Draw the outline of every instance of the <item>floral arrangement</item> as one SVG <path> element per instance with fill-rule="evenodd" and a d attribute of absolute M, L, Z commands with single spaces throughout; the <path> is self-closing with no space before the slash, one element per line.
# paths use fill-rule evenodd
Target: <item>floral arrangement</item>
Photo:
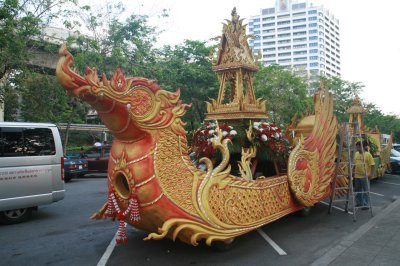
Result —
<path fill-rule="evenodd" d="M 198 153 L 198 157 L 207 157 L 211 158 L 215 154 L 215 150 L 212 145 L 212 141 L 217 135 L 217 123 L 211 122 L 203 122 L 200 128 L 194 132 L 193 142 L 193 146 L 197 153 Z M 237 131 L 233 129 L 233 127 L 226 124 L 223 124 L 218 126 L 222 131 L 222 140 L 227 139 L 233 140 L 233 138 L 237 135 Z"/>
<path fill-rule="evenodd" d="M 261 122 L 258 121 L 253 123 L 253 128 L 255 133 L 255 137 L 256 143 L 261 149 L 265 149 L 270 157 L 275 158 L 288 155 L 290 149 L 288 140 L 284 137 L 282 128 L 278 127 L 275 123 Z"/>
<path fill-rule="evenodd" d="M 275 160 L 275 159 L 284 158 L 288 156 L 290 149 L 288 140 L 284 136 L 282 128 L 277 126 L 275 123 L 257 121 L 253 123 L 253 128 L 254 138 L 251 144 L 257 146 L 259 151 L 259 155 Z M 200 128 L 194 132 L 192 146 L 196 159 L 203 157 L 212 158 L 215 154 L 215 150 L 212 145 L 212 141 L 217 135 L 217 122 L 203 122 Z M 220 124 L 219 127 L 222 132 L 222 140 L 226 139 L 230 139 L 233 144 L 231 152 L 240 152 L 243 145 L 251 145 L 245 136 L 245 131 L 238 135 L 238 132 L 231 126 L 227 124 Z M 247 140 L 248 144 L 245 144 Z"/>

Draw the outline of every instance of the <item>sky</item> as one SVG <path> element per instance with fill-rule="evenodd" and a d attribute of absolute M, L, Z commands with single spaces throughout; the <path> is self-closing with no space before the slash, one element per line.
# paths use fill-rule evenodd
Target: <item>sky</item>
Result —
<path fill-rule="evenodd" d="M 340 27 L 341 65 L 341 78 L 351 82 L 362 82 L 365 86 L 360 96 L 364 101 L 374 103 L 383 113 L 388 114 L 400 115 L 399 67 L 400 59 L 400 1 L 395 0 L 379 1 L 353 0 L 316 0 L 308 2 L 318 6 L 322 5 L 338 18 Z M 235 6 L 241 18 L 245 18 L 245 24 L 250 16 L 258 15 L 261 9 L 273 7 L 275 0 L 180 0 L 123 0 L 128 12 L 149 16 L 149 22 L 163 31 L 158 37 L 158 46 L 168 44 L 173 45 L 183 43 L 184 39 L 201 40 L 208 40 L 221 34 L 223 20 L 231 18 L 231 11 Z M 167 9 L 169 17 L 161 19 L 159 15 L 162 9 Z M 306 1 L 299 0 L 298 3 Z"/>

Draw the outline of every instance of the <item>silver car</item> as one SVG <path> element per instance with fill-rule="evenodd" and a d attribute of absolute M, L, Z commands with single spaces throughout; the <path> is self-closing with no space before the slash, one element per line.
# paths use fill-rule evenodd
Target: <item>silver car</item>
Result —
<path fill-rule="evenodd" d="M 0 222 L 8 224 L 17 223 L 27 220 L 32 212 L 40 205 L 47 204 L 58 201 L 64 198 L 65 191 L 64 186 L 63 150 L 61 140 L 58 129 L 55 124 L 36 123 L 0 122 Z"/>

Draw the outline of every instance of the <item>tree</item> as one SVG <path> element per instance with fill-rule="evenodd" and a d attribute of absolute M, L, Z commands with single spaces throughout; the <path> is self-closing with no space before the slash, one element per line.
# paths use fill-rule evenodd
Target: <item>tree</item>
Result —
<path fill-rule="evenodd" d="M 339 77 L 321 77 L 320 80 L 327 83 L 329 90 L 333 92 L 334 96 L 334 112 L 337 117 L 339 122 L 344 122 L 348 121 L 349 117 L 346 111 L 351 106 L 354 99 L 356 95 L 360 95 L 364 86 L 361 82 L 352 82 L 343 80 Z M 319 86 L 319 84 L 314 84 L 315 88 Z"/>
<path fill-rule="evenodd" d="M 28 75 L 20 77 L 19 86 L 21 101 L 21 115 L 25 121 L 48 122 L 58 123 L 67 121 L 72 108 L 70 104 L 70 97 L 67 96 L 65 91 L 58 83 L 55 77 L 50 75 L 45 75 L 38 73 L 29 73 Z M 83 123 L 82 117 L 85 117 L 85 110 L 77 108 L 73 111 L 78 115 L 74 115 L 74 120 L 71 122 L 79 123 Z"/>
<path fill-rule="evenodd" d="M 122 69 L 125 75 L 134 76 L 148 76 L 153 72 L 154 58 L 155 29 L 148 25 L 146 16 L 139 16 L 132 14 L 123 21 L 120 18 L 125 9 L 121 3 L 113 4 L 110 0 L 104 4 L 104 8 L 95 10 L 88 6 L 83 6 L 77 13 L 81 21 L 65 21 L 64 23 L 71 31 L 77 27 L 84 28 L 88 31 L 88 35 L 81 35 L 71 36 L 68 41 L 75 55 L 75 65 L 82 71 L 87 65 L 96 67 L 100 73 L 105 73 L 108 77 L 112 76 L 115 70 L 119 67 Z"/>
<path fill-rule="evenodd" d="M 282 66 L 276 65 L 271 65 L 267 67 L 261 66 L 259 72 L 256 74 L 255 79 L 254 86 L 257 97 L 261 97 L 267 100 L 267 109 L 269 112 L 270 119 L 275 123 L 281 124 L 290 122 L 292 118 L 296 113 L 303 114 L 310 110 L 312 107 L 312 98 L 308 94 L 307 90 L 308 84 L 300 77 L 295 75 L 289 70 L 284 69 Z"/>
<path fill-rule="evenodd" d="M 215 47 L 207 46 L 205 42 L 190 40 L 185 40 L 183 44 L 174 46 L 164 46 L 159 52 L 157 59 L 156 69 L 154 76 L 162 88 L 173 91 L 180 87 L 181 91 L 181 98 L 184 103 L 192 103 L 192 108 L 189 109 L 185 117 L 185 121 L 190 122 L 190 129 L 193 130 L 197 128 L 204 119 L 204 115 L 206 111 L 206 106 L 205 102 L 210 98 L 216 98 L 218 91 L 217 75 L 212 70 L 212 64 L 209 57 L 210 51 Z"/>

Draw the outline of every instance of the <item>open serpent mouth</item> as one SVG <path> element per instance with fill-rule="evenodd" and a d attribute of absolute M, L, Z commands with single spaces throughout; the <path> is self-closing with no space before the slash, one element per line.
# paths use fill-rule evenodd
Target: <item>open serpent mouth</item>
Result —
<path fill-rule="evenodd" d="M 128 180 L 126 176 L 122 173 L 120 172 L 115 176 L 113 181 L 114 185 L 115 192 L 116 192 L 118 196 L 126 200 L 130 199 L 131 193 Z"/>

